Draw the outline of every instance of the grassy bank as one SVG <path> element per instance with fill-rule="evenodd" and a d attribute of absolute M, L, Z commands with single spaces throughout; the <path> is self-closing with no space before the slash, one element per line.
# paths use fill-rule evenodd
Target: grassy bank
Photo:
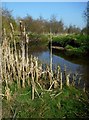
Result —
<path fill-rule="evenodd" d="M 53 46 L 62 47 L 66 50 L 65 51 L 71 55 L 78 55 L 76 56 L 80 55 L 82 56 L 83 55 L 88 55 L 89 53 L 89 36 L 87 35 L 59 35 L 61 36 L 57 35 L 59 36 L 53 36 L 52 44 Z"/>
<path fill-rule="evenodd" d="M 84 56 L 89 55 L 89 35 L 85 35 L 77 34 L 78 35 L 74 34 L 70 34 L 72 35 L 52 35 L 52 45 L 55 49 L 56 46 L 57 50 L 59 46 L 59 49 L 63 50 L 68 54 L 66 55 L 70 55 L 71 57 L 71 55 L 80 56 L 78 55 L 82 56 L 82 55 Z M 50 39 L 50 34 L 40 34 L 30 33 L 28 34 L 29 38 L 29 43 L 30 43 L 29 45 L 33 44 L 38 45 L 42 46 L 40 45 L 47 46 L 49 44 L 50 46 L 50 41 L 51 37 Z"/>
<path fill-rule="evenodd" d="M 15 118 L 13 119 L 20 118 L 89 118 L 89 103 L 87 95 L 83 91 L 79 90 L 74 87 L 70 86 L 71 87 L 63 87 L 63 90 L 57 89 L 53 89 L 50 91 L 48 91 L 37 89 L 40 94 L 39 93 L 39 97 L 36 93 L 34 101 L 31 98 L 31 88 L 29 87 L 18 89 L 14 87 L 16 85 L 12 85 L 11 87 L 12 95 L 11 101 L 9 103 L 4 97 L 3 102 L 3 118 Z"/>

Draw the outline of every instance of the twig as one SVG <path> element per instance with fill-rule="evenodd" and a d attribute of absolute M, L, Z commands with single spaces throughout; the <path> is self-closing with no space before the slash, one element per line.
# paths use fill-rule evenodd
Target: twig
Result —
<path fill-rule="evenodd" d="M 62 91 L 55 96 L 55 97 L 60 96 L 58 95 L 62 94 Z"/>
<path fill-rule="evenodd" d="M 50 90 L 52 87 L 54 83 L 54 80 L 53 82 L 48 90 Z"/>
<path fill-rule="evenodd" d="M 30 93 L 30 91 L 25 94 L 19 94 L 22 95 L 28 95 L 26 94 Z"/>
<path fill-rule="evenodd" d="M 39 98 L 40 98 L 39 92 L 38 94 L 36 87 L 35 89 L 35 93 L 36 92 Z"/>
<path fill-rule="evenodd" d="M 15 112 L 12 119 L 13 120 L 15 119 L 17 113 L 15 109 Z"/>
<path fill-rule="evenodd" d="M 40 99 L 43 101 L 45 101 L 41 98 L 40 97 L 40 96 L 36 88 L 35 87 L 35 91 Z"/>
<path fill-rule="evenodd" d="M 42 86 L 37 82 L 36 82 L 39 86 L 41 89 L 42 90 L 43 90 Z"/>

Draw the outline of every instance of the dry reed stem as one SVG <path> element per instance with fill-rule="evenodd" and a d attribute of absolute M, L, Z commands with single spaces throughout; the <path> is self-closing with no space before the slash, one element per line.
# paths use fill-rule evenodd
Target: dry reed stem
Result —
<path fill-rule="evenodd" d="M 61 80 L 60 79 L 60 66 L 56 67 L 58 68 L 57 71 L 57 81 Z"/>
<path fill-rule="evenodd" d="M 32 100 L 34 100 L 35 94 L 34 96 L 35 92 L 35 84 L 33 74 L 31 74 L 32 80 Z"/>
<path fill-rule="evenodd" d="M 69 80 L 70 74 L 66 75 L 66 85 L 69 86 Z"/>
<path fill-rule="evenodd" d="M 7 40 L 6 29 L 4 27 L 3 31 L 4 35 L 4 40 L 6 41 Z"/>
<path fill-rule="evenodd" d="M 50 49 L 50 67 L 51 75 L 53 73 L 52 70 L 52 35 L 50 33 L 50 42 L 51 40 Z"/>
<path fill-rule="evenodd" d="M 10 23 L 11 31 L 14 36 L 14 28 L 12 23 Z"/>
<path fill-rule="evenodd" d="M 41 79 L 41 75 L 44 73 L 46 73 L 45 76 L 45 78 L 49 80 L 50 86 L 48 90 L 50 91 L 50 90 L 54 84 L 54 88 L 57 88 L 58 86 L 58 82 L 60 82 L 60 88 L 62 91 L 63 87 L 62 72 L 60 71 L 60 67 L 59 65 L 57 70 L 53 75 L 52 66 L 52 51 L 51 49 L 50 63 L 50 67 L 47 66 L 46 69 L 46 71 L 43 70 L 42 65 L 41 63 L 39 66 L 38 62 L 38 58 L 31 56 L 31 60 L 29 60 L 28 53 L 28 41 L 29 39 L 27 34 L 26 33 L 25 27 L 24 25 L 24 29 L 22 25 L 22 23 L 20 20 L 20 29 L 22 44 L 21 48 L 22 52 L 21 53 L 20 49 L 18 54 L 17 49 L 14 30 L 13 26 L 10 22 L 11 30 L 11 31 L 10 35 L 14 42 L 14 46 L 11 48 L 7 38 L 6 31 L 4 28 L 4 39 L 2 47 L 3 47 L 2 65 L 1 70 L 2 79 L 4 79 L 6 83 L 6 90 L 5 94 L 7 95 L 7 100 L 10 100 L 10 90 L 8 86 L 8 84 L 11 85 L 11 81 L 13 81 L 13 82 L 17 80 L 17 85 L 19 89 L 21 86 L 21 79 L 22 81 L 22 86 L 24 89 L 26 85 L 25 81 L 27 80 L 29 86 L 30 84 L 29 74 L 31 74 L 31 78 L 32 92 L 32 100 L 34 100 L 35 96 L 35 92 L 39 95 L 39 94 L 36 89 L 35 82 L 40 86 L 41 90 L 43 90 L 43 89 L 40 84 L 38 80 L 39 79 Z M 64 73 L 66 80 L 66 85 L 69 86 L 69 78 L 70 74 L 66 75 L 66 67 Z M 27 41 L 24 45 L 24 41 L 22 40 L 26 40 Z M 85 90 L 85 83 L 84 85 L 84 92 Z M 26 52 L 25 49 L 25 45 L 26 43 L 26 48 Z M 74 78 L 73 80 L 74 82 L 76 78 Z M 36 77 L 36 82 L 35 80 Z M 54 75 L 55 74 L 57 75 Z"/>
<path fill-rule="evenodd" d="M 60 74 L 60 89 L 62 90 L 63 83 L 62 80 L 62 71 Z"/>
<path fill-rule="evenodd" d="M 31 78 L 32 82 L 31 80 L 32 90 L 32 100 L 34 100 L 35 88 L 34 75 L 34 67 L 33 69 L 34 65 L 32 59 L 32 55 L 31 58 L 31 66 L 30 70 L 31 74 Z"/>
<path fill-rule="evenodd" d="M 36 59 L 35 63 L 35 67 L 36 75 L 36 82 L 38 82 L 38 61 Z"/>
<path fill-rule="evenodd" d="M 72 85 L 75 86 L 75 81 L 76 79 L 75 75 L 73 75 Z"/>
<path fill-rule="evenodd" d="M 50 71 L 48 65 L 46 69 L 47 73 L 48 79 L 50 83 L 50 87 L 52 83 L 53 83 L 52 76 L 53 75 Z"/>
<path fill-rule="evenodd" d="M 48 90 L 52 90 L 51 89 L 54 83 L 54 81 L 53 81 Z"/>
<path fill-rule="evenodd" d="M 5 94 L 7 101 L 10 101 L 11 100 L 11 96 L 9 87 L 5 87 Z"/>
<path fill-rule="evenodd" d="M 57 80 L 54 80 L 54 88 L 57 88 L 58 87 L 58 83 Z"/>
<path fill-rule="evenodd" d="M 22 83 L 22 87 L 25 88 L 25 73 L 24 69 L 25 61 L 25 48 L 23 47 L 25 47 L 22 41 L 22 63 L 23 73 L 23 77 L 22 81 L 23 81 Z"/>
<path fill-rule="evenodd" d="M 85 82 L 84 84 L 83 91 L 85 92 L 86 91 Z"/>
<path fill-rule="evenodd" d="M 23 42 L 23 30 L 22 21 L 20 21 L 20 35 L 21 33 L 20 37 L 22 38 L 20 38 Z"/>

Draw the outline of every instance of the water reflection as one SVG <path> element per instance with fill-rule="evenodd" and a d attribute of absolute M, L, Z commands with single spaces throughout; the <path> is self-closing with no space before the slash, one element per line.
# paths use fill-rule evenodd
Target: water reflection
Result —
<path fill-rule="evenodd" d="M 89 79 L 88 81 L 89 77 L 89 62 L 87 58 L 81 59 L 73 57 L 68 56 L 63 53 L 62 53 L 58 51 L 53 51 L 52 60 L 53 58 L 53 69 L 59 65 L 60 65 L 63 72 L 65 65 L 66 67 L 68 72 L 76 73 L 81 74 L 82 78 L 82 79 L 86 84 L 87 89 L 89 90 Z M 36 46 L 32 46 L 32 48 L 30 45 L 29 51 L 29 55 L 31 55 L 31 54 L 38 57 L 40 61 L 44 64 L 45 64 L 49 65 L 50 63 L 50 52 L 48 48 L 47 47 L 39 46 L 41 47 Z"/>

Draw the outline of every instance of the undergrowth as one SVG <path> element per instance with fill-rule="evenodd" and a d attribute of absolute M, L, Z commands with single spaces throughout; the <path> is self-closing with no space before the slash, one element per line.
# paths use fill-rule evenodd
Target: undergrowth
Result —
<path fill-rule="evenodd" d="M 58 89 L 60 88 L 49 90 L 51 91 L 43 90 L 43 91 L 38 88 L 37 91 L 38 89 L 39 97 L 36 92 L 35 94 L 35 98 L 33 101 L 31 98 L 31 87 L 21 88 L 16 90 L 14 89 L 13 91 L 13 89 L 15 85 L 12 85 L 11 89 L 12 91 L 13 92 L 11 101 L 9 102 L 8 103 L 4 96 L 3 101 L 3 118 L 88 118 L 89 116 L 89 105 L 88 98 L 87 94 L 80 90 L 79 90 L 72 86 L 68 87 L 67 86 L 63 87 L 63 90 Z"/>

